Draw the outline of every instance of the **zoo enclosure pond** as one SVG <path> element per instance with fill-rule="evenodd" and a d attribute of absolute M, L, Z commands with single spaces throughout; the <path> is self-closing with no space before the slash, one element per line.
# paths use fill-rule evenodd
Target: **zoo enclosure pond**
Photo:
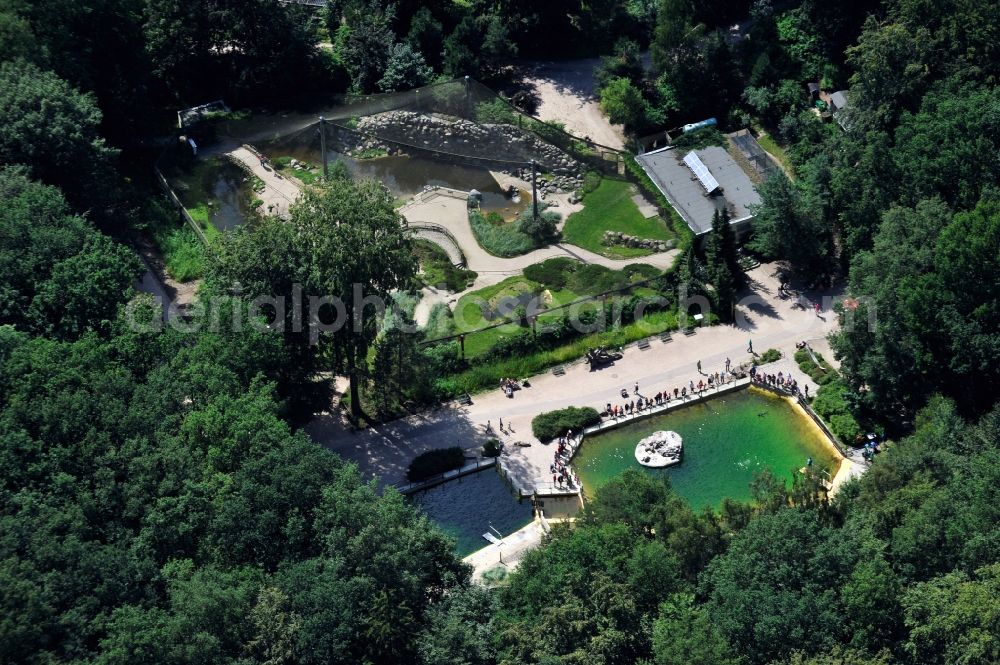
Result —
<path fill-rule="evenodd" d="M 812 457 L 814 469 L 826 480 L 831 480 L 838 470 L 841 458 L 814 423 L 785 399 L 750 388 L 727 394 L 633 423 L 586 438 L 573 460 L 573 467 L 580 476 L 585 491 L 593 495 L 594 490 L 627 469 L 641 469 L 650 475 L 668 475 L 675 491 L 695 508 L 718 507 L 724 498 L 747 501 L 754 474 L 768 469 L 778 477 L 787 481 Z M 635 460 L 634 452 L 637 441 L 659 430 L 674 430 L 682 436 L 684 446 L 682 464 L 666 469 L 651 469 L 643 467 Z"/>
<path fill-rule="evenodd" d="M 530 523 L 533 517 L 531 502 L 527 499 L 519 500 L 493 467 L 443 483 L 428 490 L 411 495 L 411 501 L 420 508 L 446 533 L 456 539 L 455 552 L 462 558 L 490 544 L 481 536 L 490 530 L 490 525 L 505 537 Z"/>
<path fill-rule="evenodd" d="M 368 159 L 358 159 L 328 148 L 327 155 L 329 165 L 341 160 L 355 179 L 373 179 L 384 184 L 396 198 L 407 199 L 419 193 L 427 186 L 439 186 L 465 191 L 476 189 L 483 195 L 481 207 L 485 213 L 494 211 L 503 215 L 505 219 L 512 219 L 529 205 L 531 198 L 530 192 L 520 191 L 520 200 L 516 202 L 510 199 L 487 169 L 420 155 L 398 154 L 381 156 Z M 304 142 L 300 136 L 288 139 L 278 139 L 258 146 L 269 158 L 290 157 L 311 164 L 318 165 L 322 163 L 322 153 L 315 140 Z"/>

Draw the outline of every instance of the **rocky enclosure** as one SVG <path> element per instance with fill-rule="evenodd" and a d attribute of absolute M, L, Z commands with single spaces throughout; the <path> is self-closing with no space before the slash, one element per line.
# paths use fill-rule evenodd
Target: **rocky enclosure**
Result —
<path fill-rule="evenodd" d="M 465 158 L 528 163 L 536 159 L 540 171 L 549 174 L 538 182 L 544 193 L 557 193 L 576 190 L 582 182 L 585 167 L 558 148 L 519 128 L 502 124 L 481 124 L 449 116 L 421 114 L 409 111 L 392 111 L 359 119 L 356 130 L 369 137 L 375 136 L 389 142 L 459 155 Z M 389 149 L 391 145 L 380 145 L 376 139 L 360 137 L 357 146 L 348 154 L 378 147 Z M 531 167 L 503 169 L 501 164 L 483 164 L 496 170 L 505 170 L 530 182 Z"/>

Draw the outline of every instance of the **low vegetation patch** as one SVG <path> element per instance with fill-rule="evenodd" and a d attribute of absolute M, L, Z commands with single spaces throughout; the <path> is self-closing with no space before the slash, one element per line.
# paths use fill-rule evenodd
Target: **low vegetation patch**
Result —
<path fill-rule="evenodd" d="M 464 465 L 464 452 L 459 446 L 432 450 L 416 456 L 410 463 L 407 474 L 407 479 L 411 482 L 419 482 L 445 472 L 460 468 Z"/>
<path fill-rule="evenodd" d="M 293 177 L 297 179 L 305 185 L 311 185 L 318 181 L 322 181 L 323 175 L 322 169 L 320 166 L 299 160 L 294 160 L 296 165 L 292 165 L 293 158 L 287 156 L 275 157 L 271 162 L 276 170 L 287 176 Z"/>
<path fill-rule="evenodd" d="M 180 282 L 187 282 L 204 277 L 206 261 L 206 249 L 204 243 L 187 224 L 169 231 L 160 231 L 155 234 L 154 239 L 162 254 L 167 272 L 175 279 Z"/>
<path fill-rule="evenodd" d="M 470 210 L 469 217 L 471 228 L 478 243 L 489 253 L 501 257 L 508 258 L 524 254 L 557 241 L 559 237 L 557 226 L 560 219 L 559 214 L 549 211 L 541 211 L 538 220 L 533 219 L 533 211 L 529 208 L 524 211 L 512 222 L 506 222 L 499 213 L 491 212 L 485 215 L 480 210 Z"/>
<path fill-rule="evenodd" d="M 861 426 L 854 417 L 847 399 L 849 389 L 838 374 L 820 354 L 814 354 L 819 362 L 818 366 L 805 350 L 798 350 L 794 357 L 801 371 L 809 375 L 820 386 L 811 404 L 818 415 L 823 418 L 835 436 L 845 443 L 854 444 L 863 433 Z"/>
<path fill-rule="evenodd" d="M 187 282 L 203 277 L 206 266 L 206 248 L 203 242 L 189 225 L 179 218 L 177 211 L 168 202 L 153 199 L 146 208 L 145 215 L 148 222 L 147 230 L 162 258 L 167 272 L 174 279 L 180 282 Z"/>
<path fill-rule="evenodd" d="M 416 238 L 413 243 L 413 253 L 417 260 L 420 267 L 418 279 L 422 284 L 438 288 L 444 288 L 453 292 L 463 291 L 473 283 L 477 276 L 477 272 L 453 265 L 447 253 L 440 247 L 432 242 Z"/>
<path fill-rule="evenodd" d="M 777 361 L 782 357 L 781 353 L 778 349 L 770 348 L 765 351 L 760 355 L 759 362 L 761 364 L 765 364 Z"/>
<path fill-rule="evenodd" d="M 592 407 L 568 407 L 560 410 L 541 413 L 532 419 L 532 430 L 535 437 L 544 442 L 549 441 L 571 430 L 577 432 L 582 429 L 600 422 L 600 414 Z"/>
<path fill-rule="evenodd" d="M 660 217 L 645 218 L 632 198 L 637 192 L 636 187 L 627 181 L 615 180 L 604 178 L 592 192 L 584 194 L 582 210 L 569 216 L 563 231 L 566 241 L 583 248 L 609 257 L 622 258 L 647 255 L 653 252 L 649 249 L 619 245 L 604 245 L 605 232 L 612 231 L 623 233 L 636 238 L 663 241 L 673 240 L 674 236 Z"/>
<path fill-rule="evenodd" d="M 703 128 L 684 133 L 672 141 L 673 148 L 687 151 L 703 149 L 712 146 L 726 147 L 727 143 L 726 137 L 720 130 L 715 127 L 703 127 Z"/>
<path fill-rule="evenodd" d="M 595 295 L 611 291 L 624 289 L 633 284 L 650 279 L 662 274 L 658 268 L 644 264 L 633 264 L 617 271 L 595 264 L 586 264 L 567 257 L 556 257 L 540 263 L 531 265 L 524 269 L 523 273 L 526 278 L 538 283 L 542 288 L 554 291 L 566 291 L 577 296 Z"/>

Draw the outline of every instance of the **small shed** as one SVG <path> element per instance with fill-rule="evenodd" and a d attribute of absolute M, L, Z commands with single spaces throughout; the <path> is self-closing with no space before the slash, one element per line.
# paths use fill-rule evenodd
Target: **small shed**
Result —
<path fill-rule="evenodd" d="M 830 105 L 832 113 L 836 113 L 848 107 L 849 104 L 847 94 L 848 96 L 848 90 L 841 90 L 835 92 L 830 95 Z"/>

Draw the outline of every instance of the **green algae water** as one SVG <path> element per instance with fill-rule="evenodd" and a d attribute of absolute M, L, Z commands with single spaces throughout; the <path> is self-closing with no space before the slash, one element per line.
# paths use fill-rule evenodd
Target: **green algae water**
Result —
<path fill-rule="evenodd" d="M 442 484 L 411 496 L 411 500 L 423 510 L 445 533 L 456 539 L 455 551 L 458 556 L 464 557 L 490 544 L 482 536 L 491 525 L 505 537 L 532 521 L 532 509 L 530 501 L 526 499 L 519 502 L 495 469 L 487 469 Z"/>
<path fill-rule="evenodd" d="M 718 507 L 725 497 L 745 501 L 750 498 L 749 486 L 755 473 L 768 469 L 778 477 L 788 480 L 812 457 L 815 469 L 828 471 L 828 481 L 836 474 L 840 459 L 811 420 L 782 398 L 747 389 L 728 394 L 586 438 L 572 463 L 586 490 L 592 496 L 595 489 L 629 468 L 641 469 L 652 475 L 668 475 L 674 489 L 694 507 Z M 642 466 L 635 460 L 634 451 L 638 441 L 658 430 L 674 430 L 682 436 L 684 447 L 682 464 L 666 469 L 650 469 Z"/>

